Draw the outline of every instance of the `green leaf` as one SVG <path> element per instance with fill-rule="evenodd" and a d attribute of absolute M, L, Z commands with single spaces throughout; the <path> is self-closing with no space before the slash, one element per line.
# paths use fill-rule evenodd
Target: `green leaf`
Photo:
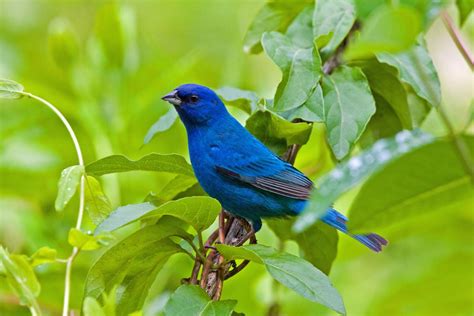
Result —
<path fill-rule="evenodd" d="M 295 45 L 290 38 L 280 33 L 274 32 L 269 33 L 265 33 L 262 38 L 262 44 L 266 53 L 282 71 L 282 80 L 278 86 L 274 101 L 274 110 L 279 112 L 293 109 L 299 107 L 310 97 L 317 85 L 322 75 L 321 60 L 318 51 L 313 48 L 302 48 Z"/>
<path fill-rule="evenodd" d="M 57 252 L 56 250 L 49 247 L 42 247 L 36 251 L 29 259 L 29 261 L 30 265 L 34 267 L 42 264 L 47 263 L 55 262 L 57 257 Z"/>
<path fill-rule="evenodd" d="M 283 154 L 291 144 L 297 144 L 304 145 L 308 140 L 311 133 L 311 125 L 304 123 L 292 123 L 269 111 L 257 111 L 251 116 L 249 118 L 246 123 L 246 128 L 256 137 L 266 145 L 274 152 L 279 155 Z"/>
<path fill-rule="evenodd" d="M 33 315 L 41 315 L 41 311 L 37 302 L 36 298 L 39 295 L 41 288 L 36 276 L 31 265 L 29 264 L 26 256 L 22 255 L 9 254 L 7 250 L 0 246 L 0 261 L 6 274 L 6 278 L 7 282 L 14 292 L 20 299 L 20 304 L 28 306 Z"/>
<path fill-rule="evenodd" d="M 95 177 L 87 176 L 85 186 L 85 208 L 90 218 L 96 225 L 100 223 L 109 215 L 112 210 L 111 204 L 109 200 L 103 191 L 101 186 L 99 182 Z"/>
<path fill-rule="evenodd" d="M 354 40 L 349 46 L 344 55 L 347 60 L 358 59 L 370 57 L 379 52 L 387 52 L 394 53 L 402 51 L 411 47 L 416 41 L 418 35 L 422 29 L 421 17 L 417 11 L 409 7 L 400 6 L 394 7 L 386 5 L 379 8 L 369 17 L 363 27 L 359 37 Z"/>
<path fill-rule="evenodd" d="M 410 110 L 407 99 L 407 94 L 403 85 L 398 77 L 399 75 L 397 69 L 391 66 L 374 61 L 370 61 L 363 66 L 362 69 L 369 83 L 371 89 L 373 93 L 376 93 L 382 97 L 393 109 L 397 115 L 405 129 L 412 129 L 413 125 Z"/>
<path fill-rule="evenodd" d="M 336 200 L 340 196 L 351 188 L 355 186 L 372 174 L 380 170 L 390 162 L 418 147 L 425 145 L 433 141 L 431 135 L 429 135 L 416 130 L 411 132 L 407 131 L 403 131 L 399 133 L 392 139 L 383 139 L 378 141 L 370 148 L 351 158 L 351 159 L 340 164 L 330 172 L 319 179 L 318 184 L 319 189 L 314 191 L 308 204 L 304 212 L 297 219 L 293 227 L 296 232 L 300 232 L 308 228 L 319 219 Z M 409 174 L 404 174 L 405 178 L 409 178 Z"/>
<path fill-rule="evenodd" d="M 58 66 L 63 68 L 68 69 L 75 63 L 78 57 L 79 50 L 79 42 L 77 34 L 74 31 L 68 19 L 60 18 L 56 18 L 50 23 L 48 33 L 48 46 L 54 60 Z"/>
<path fill-rule="evenodd" d="M 252 91 L 242 90 L 237 88 L 231 87 L 223 87 L 216 90 L 216 92 L 221 99 L 222 99 L 225 104 L 236 107 L 244 111 L 249 114 L 251 114 L 256 111 L 259 98 L 256 93 Z"/>
<path fill-rule="evenodd" d="M 327 276 L 308 262 L 296 256 L 285 253 L 281 253 L 270 247 L 259 245 L 248 245 L 240 247 L 234 247 L 222 244 L 217 246 L 218 250 L 227 260 L 240 259 L 244 259 L 253 261 L 264 265 L 274 279 L 308 299 L 321 304 L 341 314 L 345 314 L 345 308 L 341 296 L 333 286 Z"/>
<path fill-rule="evenodd" d="M 396 133 L 400 132 L 403 128 L 399 118 L 390 105 L 383 97 L 376 93 L 374 93 L 374 99 L 376 103 L 376 113 L 372 117 L 368 124 L 366 129 L 359 141 L 362 148 L 366 148 L 372 145 L 376 141 L 380 139 L 385 138 L 393 137 Z"/>
<path fill-rule="evenodd" d="M 167 183 L 157 195 L 152 199 L 148 201 L 153 203 L 157 205 L 157 204 L 161 204 L 168 201 L 176 198 L 179 194 L 184 192 L 192 187 L 197 184 L 197 178 L 191 177 L 184 175 L 176 175 L 171 181 Z"/>
<path fill-rule="evenodd" d="M 14 81 L 6 79 L 1 79 L 0 77 L 0 99 L 17 99 L 23 97 L 23 94 L 20 93 L 24 91 L 24 87 L 18 83 Z"/>
<path fill-rule="evenodd" d="M 284 32 L 290 24 L 291 22 L 305 6 L 312 2 L 308 0 L 303 1 L 299 0 L 293 1 L 281 1 L 270 2 L 264 5 L 252 22 L 244 38 L 244 51 L 248 53 L 258 53 L 262 51 L 260 43 L 263 34 L 267 32 L 276 31 Z"/>
<path fill-rule="evenodd" d="M 291 110 L 286 111 L 277 113 L 289 121 L 296 119 L 301 119 L 308 122 L 323 122 L 325 114 L 324 111 L 324 102 L 322 90 L 321 85 L 318 84 L 308 99 L 300 106 Z"/>
<path fill-rule="evenodd" d="M 461 205 L 474 205 L 474 189 L 451 141 L 439 140 L 421 147 L 400 157 L 389 164 L 380 172 L 372 177 L 365 183 L 351 206 L 349 228 L 355 231 L 365 231 L 378 227 L 394 224 L 420 214 L 428 212 L 443 211 L 450 209 L 455 210 Z M 474 156 L 474 137 L 465 137 L 466 141 L 470 150 L 470 154 Z"/>
<path fill-rule="evenodd" d="M 171 108 L 166 114 L 160 117 L 158 121 L 153 124 L 147 132 L 145 137 L 144 140 L 144 144 L 148 144 L 158 133 L 163 132 L 171 128 L 172 126 L 176 121 L 178 117 L 177 111 L 173 108 Z"/>
<path fill-rule="evenodd" d="M 84 297 L 92 297 L 96 299 L 100 297 L 103 293 L 111 291 L 115 285 L 119 285 L 121 295 L 116 297 L 116 306 L 117 315 L 127 315 L 141 308 L 152 284 L 155 280 L 157 274 L 171 255 L 183 251 L 175 242 L 171 241 L 168 237 L 176 234 L 181 230 L 175 226 L 158 222 L 156 225 L 147 226 L 127 237 L 106 251 L 94 264 L 89 271 L 86 280 Z"/>
<path fill-rule="evenodd" d="M 107 316 L 106 314 L 99 303 L 95 298 L 91 297 L 87 297 L 84 299 L 83 306 L 83 310 L 84 316 Z"/>
<path fill-rule="evenodd" d="M 147 155 L 138 160 L 131 160 L 121 155 L 113 155 L 98 160 L 86 166 L 86 171 L 89 175 L 98 176 L 112 173 L 132 171 L 142 170 L 143 171 L 149 171 L 164 172 L 194 176 L 192 168 L 181 155 L 173 154 L 159 154 L 154 153 Z"/>
<path fill-rule="evenodd" d="M 328 141 L 337 159 L 342 159 L 350 152 L 351 148 L 360 137 L 370 119 L 375 112 L 375 103 L 365 76 L 359 68 L 353 68 L 342 66 L 330 75 L 323 78 L 323 83 L 324 103 Z"/>
<path fill-rule="evenodd" d="M 441 102 L 441 91 L 439 79 L 435 68 L 424 43 L 421 42 L 405 52 L 397 54 L 379 53 L 376 57 L 380 62 L 388 64 L 397 68 L 400 74 L 400 79 L 412 87 L 416 93 L 434 107 L 437 107 Z"/>
<path fill-rule="evenodd" d="M 340 45 L 351 29 L 356 19 L 355 7 L 352 0 L 316 0 L 316 6 L 313 17 L 313 31 L 314 39 L 318 48 L 320 48 L 323 55 L 327 55 L 335 51 L 338 46 Z"/>
<path fill-rule="evenodd" d="M 233 300 L 213 301 L 208 297 L 204 290 L 197 286 L 193 285 L 182 285 L 173 293 L 165 307 L 164 314 L 166 316 L 176 316 L 180 315 L 193 316 L 230 316 L 237 301 Z"/>
<path fill-rule="evenodd" d="M 84 172 L 84 167 L 80 165 L 76 165 L 67 168 L 62 171 L 58 184 L 58 192 L 55 203 L 55 209 L 58 211 L 62 211 L 74 195 L 81 181 L 81 177 L 83 176 Z"/>
<path fill-rule="evenodd" d="M 311 5 L 300 12 L 300 13 L 291 24 L 288 28 L 286 34 L 291 40 L 295 46 L 303 48 L 310 48 L 314 46 L 313 38 L 312 21 L 314 9 L 314 5 Z"/>
<path fill-rule="evenodd" d="M 456 0 L 456 5 L 458 9 L 459 13 L 460 24 L 462 27 L 464 23 L 467 19 L 473 10 L 474 4 L 472 0 Z"/>
<path fill-rule="evenodd" d="M 96 233 L 104 231 L 112 231 L 125 225 L 141 219 L 157 218 L 166 215 L 176 217 L 188 223 L 198 231 L 202 231 L 211 225 L 216 218 L 221 208 L 220 204 L 214 199 L 204 196 L 197 196 L 195 197 L 187 197 L 177 200 L 168 202 L 158 206 L 152 203 L 132 204 L 120 207 L 110 214 L 110 216 L 101 223 L 96 229 Z"/>
<path fill-rule="evenodd" d="M 294 220 L 273 219 L 269 221 L 267 218 L 266 222 L 269 226 L 281 240 L 293 240 L 298 244 L 301 256 L 327 275 L 329 274 L 332 264 L 336 257 L 337 253 L 338 236 L 335 229 L 321 222 L 318 222 L 303 232 L 299 233 L 294 233 L 291 228 L 294 223 Z"/>
<path fill-rule="evenodd" d="M 93 297 L 86 297 L 83 303 L 83 308 L 84 316 L 116 316 L 116 297 L 117 285 L 110 290 L 108 294 L 102 292 L 102 297 L 103 305 L 97 300 Z"/>
<path fill-rule="evenodd" d="M 68 242 L 71 246 L 76 247 L 84 251 L 95 250 L 107 245 L 115 238 L 110 234 L 105 232 L 97 235 L 87 234 L 76 228 L 71 228 L 68 235 Z"/>

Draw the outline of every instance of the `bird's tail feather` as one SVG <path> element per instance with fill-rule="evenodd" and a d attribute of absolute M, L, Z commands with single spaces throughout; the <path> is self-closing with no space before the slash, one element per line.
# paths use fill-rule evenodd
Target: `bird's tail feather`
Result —
<path fill-rule="evenodd" d="M 372 250 L 376 252 L 380 252 L 383 246 L 387 245 L 389 242 L 382 237 L 374 233 L 359 235 L 352 234 L 348 232 L 346 223 L 348 219 L 342 214 L 333 209 L 329 209 L 328 211 L 321 219 L 323 222 L 337 229 L 342 232 L 347 234 L 360 242 Z"/>

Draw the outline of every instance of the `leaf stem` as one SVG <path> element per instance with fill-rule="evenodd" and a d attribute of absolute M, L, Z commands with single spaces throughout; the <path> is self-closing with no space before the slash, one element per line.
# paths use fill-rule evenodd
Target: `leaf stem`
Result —
<path fill-rule="evenodd" d="M 441 17 L 444 24 L 448 32 L 459 51 L 469 66 L 471 70 L 474 70 L 474 58 L 470 52 L 468 46 L 465 44 L 459 31 L 454 24 L 452 20 L 447 11 L 443 10 L 441 13 Z"/>
<path fill-rule="evenodd" d="M 79 165 L 84 167 L 84 160 L 77 136 L 76 135 L 70 124 L 62 113 L 53 105 L 44 99 L 29 92 L 17 92 L 19 93 L 36 100 L 45 105 L 57 115 L 66 128 L 73 142 L 76 152 Z M 72 265 L 75 258 L 80 251 L 77 247 L 74 247 L 71 254 L 68 258 L 66 264 L 64 292 L 63 307 L 62 315 L 67 316 L 69 309 L 69 303 L 71 283 Z M 82 175 L 80 185 L 80 194 L 78 215 L 75 227 L 77 229 L 81 228 L 84 211 L 85 199 L 85 175 Z"/>

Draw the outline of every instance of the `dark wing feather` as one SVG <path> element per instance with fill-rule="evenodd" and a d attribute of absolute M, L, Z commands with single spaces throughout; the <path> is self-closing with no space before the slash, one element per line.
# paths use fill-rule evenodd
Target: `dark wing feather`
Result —
<path fill-rule="evenodd" d="M 247 167 L 250 169 L 252 175 L 246 175 L 245 166 L 240 166 L 232 169 L 216 166 L 216 169 L 218 173 L 233 179 L 238 180 L 251 185 L 262 190 L 270 192 L 279 195 L 291 198 L 305 200 L 309 198 L 310 194 L 314 184 L 302 173 L 289 164 L 280 160 L 279 159 L 280 170 L 268 176 L 268 170 L 264 163 L 260 167 L 262 176 L 258 175 L 259 164 L 254 162 Z"/>

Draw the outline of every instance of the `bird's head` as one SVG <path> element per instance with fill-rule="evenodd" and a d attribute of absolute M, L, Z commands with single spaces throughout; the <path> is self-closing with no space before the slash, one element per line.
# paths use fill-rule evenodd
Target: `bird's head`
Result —
<path fill-rule="evenodd" d="M 172 104 L 178 112 L 181 119 L 185 124 L 186 126 L 193 125 L 201 125 L 206 124 L 222 117 L 228 113 L 224 105 L 215 92 L 208 88 L 207 87 L 195 84 L 185 84 L 178 87 L 174 90 L 163 97 L 162 99 Z"/>

